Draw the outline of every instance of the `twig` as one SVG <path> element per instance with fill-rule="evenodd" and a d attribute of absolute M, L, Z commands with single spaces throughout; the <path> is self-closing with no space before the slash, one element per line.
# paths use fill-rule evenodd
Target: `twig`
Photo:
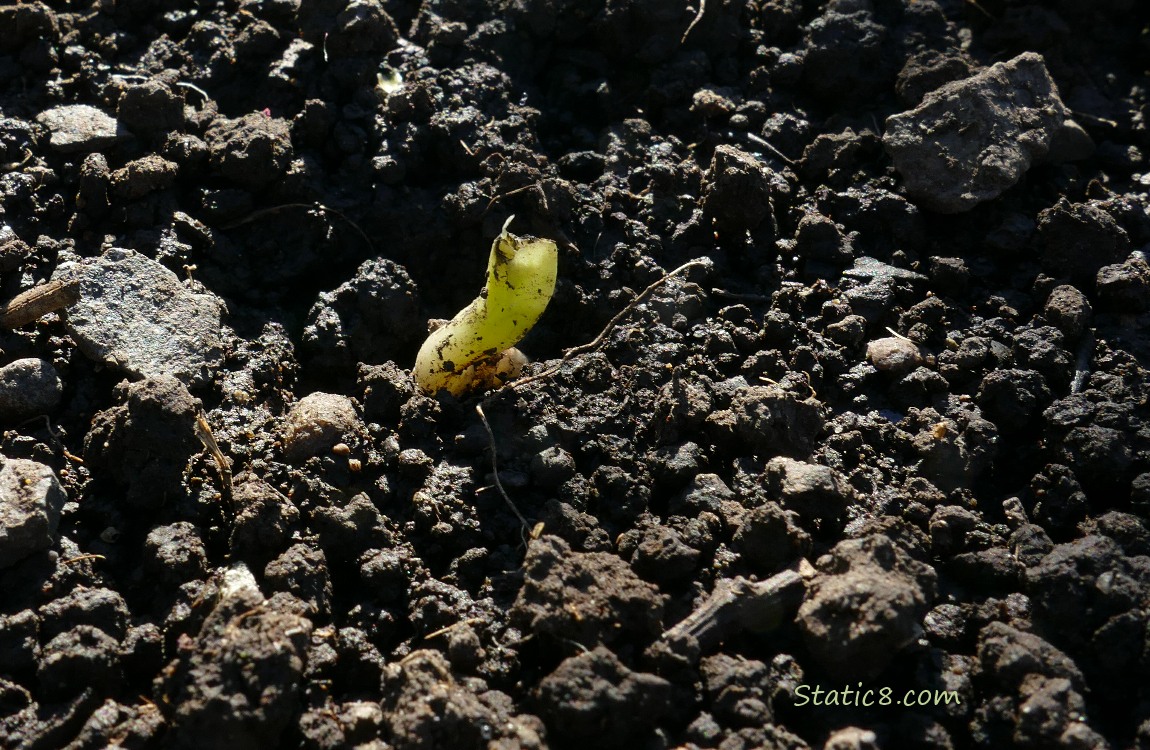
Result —
<path fill-rule="evenodd" d="M 221 483 L 221 493 L 230 503 L 232 496 L 232 475 L 229 461 L 220 449 L 202 409 L 197 415 L 195 423 L 195 430 L 197 437 L 214 460 L 218 471 Z"/>
<path fill-rule="evenodd" d="M 742 577 L 720 579 L 707 599 L 681 622 L 664 632 L 661 640 L 674 641 L 689 637 L 694 638 L 705 652 L 724 640 L 741 631 L 764 632 L 774 628 L 791 617 L 801 603 L 805 589 L 801 562 L 763 581 L 751 581 Z"/>
<path fill-rule="evenodd" d="M 690 33 L 701 20 L 705 12 L 706 6 L 706 0 L 700 0 L 699 8 L 695 16 L 683 34 L 680 42 L 681 44 L 685 43 L 687 37 Z"/>
<path fill-rule="evenodd" d="M 427 641 L 445 634 L 455 629 L 465 626 L 479 624 L 483 622 L 483 618 L 468 618 L 449 625 L 424 636 L 423 640 Z"/>
<path fill-rule="evenodd" d="M 741 302 L 764 303 L 772 302 L 770 296 L 742 293 L 737 293 L 718 288 L 712 288 L 711 293 L 718 298 Z"/>
<path fill-rule="evenodd" d="M 98 559 L 102 560 L 106 559 L 106 556 L 100 554 L 90 553 L 88 554 L 84 554 L 64 560 L 60 563 L 65 565 L 91 559 Z"/>
<path fill-rule="evenodd" d="M 80 296 L 78 280 L 65 281 L 54 280 L 25 291 L 18 295 L 0 309 L 0 327 L 15 328 L 28 324 L 51 312 L 61 309 L 77 302 Z"/>
<path fill-rule="evenodd" d="M 746 133 L 745 137 L 749 140 L 765 148 L 786 164 L 790 166 L 795 166 L 796 162 L 788 157 L 765 139 L 753 133 Z"/>
<path fill-rule="evenodd" d="M 291 208 L 305 208 L 309 210 L 316 210 L 333 215 L 341 219 L 354 229 L 365 242 L 372 254 L 376 253 L 374 246 L 367 234 L 353 221 L 340 211 L 318 203 L 289 203 L 255 211 L 243 218 L 222 226 L 222 230 L 232 229 L 258 220 L 266 216 Z"/>
<path fill-rule="evenodd" d="M 557 373 L 565 363 L 577 355 L 597 349 L 620 321 L 667 281 L 693 267 L 708 265 L 710 259 L 696 259 L 686 263 L 671 271 L 647 287 L 612 318 L 595 339 L 586 344 L 565 350 L 558 363 L 544 371 L 512 382 L 503 388 L 493 392 L 489 399 L 496 397 L 507 391 L 515 390 Z"/>
<path fill-rule="evenodd" d="M 486 430 L 489 439 L 492 470 L 496 487 L 508 506 L 521 523 L 521 531 L 524 535 L 524 541 L 526 545 L 526 536 L 525 531 L 529 525 L 528 521 L 519 510 L 504 488 L 499 476 L 497 461 L 497 452 L 494 434 L 482 408 L 483 404 L 479 403 L 475 408 Z"/>

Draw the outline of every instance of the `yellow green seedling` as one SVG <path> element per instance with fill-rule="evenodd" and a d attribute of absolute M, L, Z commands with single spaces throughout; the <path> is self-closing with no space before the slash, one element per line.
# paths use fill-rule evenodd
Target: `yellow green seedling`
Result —
<path fill-rule="evenodd" d="M 558 253 L 556 244 L 550 240 L 512 235 L 507 228 L 513 219 L 509 218 L 492 246 L 487 272 L 487 282 L 480 295 L 451 320 L 431 333 L 418 352 L 413 372 L 416 383 L 425 393 L 434 394 L 444 389 L 457 396 L 481 389 L 499 386 L 518 375 L 526 359 L 514 346 L 532 328 L 544 311 L 553 295 L 556 282 Z"/>

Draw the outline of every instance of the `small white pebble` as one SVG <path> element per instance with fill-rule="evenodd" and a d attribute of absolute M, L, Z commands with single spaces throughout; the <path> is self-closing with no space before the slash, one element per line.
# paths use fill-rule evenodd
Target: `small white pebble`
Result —
<path fill-rule="evenodd" d="M 922 356 L 917 345 L 907 339 L 899 337 L 889 337 L 871 341 L 867 347 L 867 358 L 878 370 L 897 373 L 906 372 L 918 366 L 923 360 Z"/>

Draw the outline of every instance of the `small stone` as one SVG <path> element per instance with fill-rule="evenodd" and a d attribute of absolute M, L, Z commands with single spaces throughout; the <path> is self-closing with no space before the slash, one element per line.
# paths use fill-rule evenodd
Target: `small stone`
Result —
<path fill-rule="evenodd" d="M 127 135 L 116 119 L 94 107 L 86 105 L 63 105 L 40 113 L 35 120 L 49 129 L 51 147 L 63 153 L 100 150 L 112 145 Z"/>
<path fill-rule="evenodd" d="M 872 341 L 867 348 L 867 358 L 877 370 L 899 374 L 907 372 L 921 364 L 922 358 L 919 348 L 913 341 L 900 337 L 889 337 Z"/>
<path fill-rule="evenodd" d="M 905 183 L 909 194 L 924 207 L 943 213 L 958 213 L 998 196 L 1017 183 L 1031 166 L 1048 158 L 1054 142 L 1069 121 L 1068 113 L 1040 55 L 1029 51 L 971 77 L 944 85 L 926 96 L 917 108 L 888 118 L 883 143 Z"/>
<path fill-rule="evenodd" d="M 174 273 L 155 261 L 131 250 L 112 249 L 94 260 L 62 266 L 56 277 L 79 278 L 81 298 L 66 311 L 67 329 L 83 353 L 92 359 L 137 377 L 172 375 L 192 385 L 210 383 L 222 358 L 221 317 L 223 305 L 215 295 L 192 292 Z"/>
<path fill-rule="evenodd" d="M 59 375 L 49 361 L 35 358 L 27 358 L 14 361 L 0 369 L 0 422 L 17 423 L 36 416 L 53 412 L 60 402 L 63 388 Z"/>
<path fill-rule="evenodd" d="M 776 456 L 766 464 L 765 479 L 773 495 L 779 497 L 784 508 L 795 511 L 804 517 L 827 520 L 838 518 L 852 501 L 854 493 L 847 479 L 830 467 L 798 461 L 782 456 Z"/>
<path fill-rule="evenodd" d="M 0 455 L 0 568 L 5 568 L 30 555 L 51 546 L 54 542 L 62 510 L 66 500 L 66 494 L 51 468 L 37 462 L 23 459 L 6 459 Z"/>
<path fill-rule="evenodd" d="M 316 392 L 305 397 L 293 406 L 287 417 L 284 430 L 285 455 L 294 460 L 303 459 L 329 450 L 336 444 L 353 438 L 363 433 L 363 426 L 351 400 L 341 395 Z"/>
<path fill-rule="evenodd" d="M 1089 301 L 1083 293 L 1072 285 L 1060 285 L 1053 289 L 1045 304 L 1044 314 L 1047 319 L 1064 334 L 1067 339 L 1072 342 L 1078 340 L 1089 325 L 1092 314 L 1092 309 Z"/>

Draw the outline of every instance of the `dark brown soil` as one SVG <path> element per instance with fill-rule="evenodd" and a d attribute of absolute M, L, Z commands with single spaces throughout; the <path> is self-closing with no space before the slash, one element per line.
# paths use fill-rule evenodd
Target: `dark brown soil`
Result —
<path fill-rule="evenodd" d="M 398 748 L 717 748 L 1140 748 L 1150 744 L 1150 265 L 1150 4 L 1134 0 L 636 0 L 222 0 L 216 3 L 81 0 L 0 5 L 0 303 L 53 281 L 0 320 L 0 748 Z M 520 347 L 553 375 L 483 400 L 493 442 L 471 400 L 419 394 L 408 371 L 431 318 L 449 317 L 477 294 L 491 241 L 512 213 L 514 232 L 552 238 L 560 245 L 560 284 L 545 316 Z M 695 259 L 609 331 L 601 346 L 559 362 L 666 272 Z"/>

